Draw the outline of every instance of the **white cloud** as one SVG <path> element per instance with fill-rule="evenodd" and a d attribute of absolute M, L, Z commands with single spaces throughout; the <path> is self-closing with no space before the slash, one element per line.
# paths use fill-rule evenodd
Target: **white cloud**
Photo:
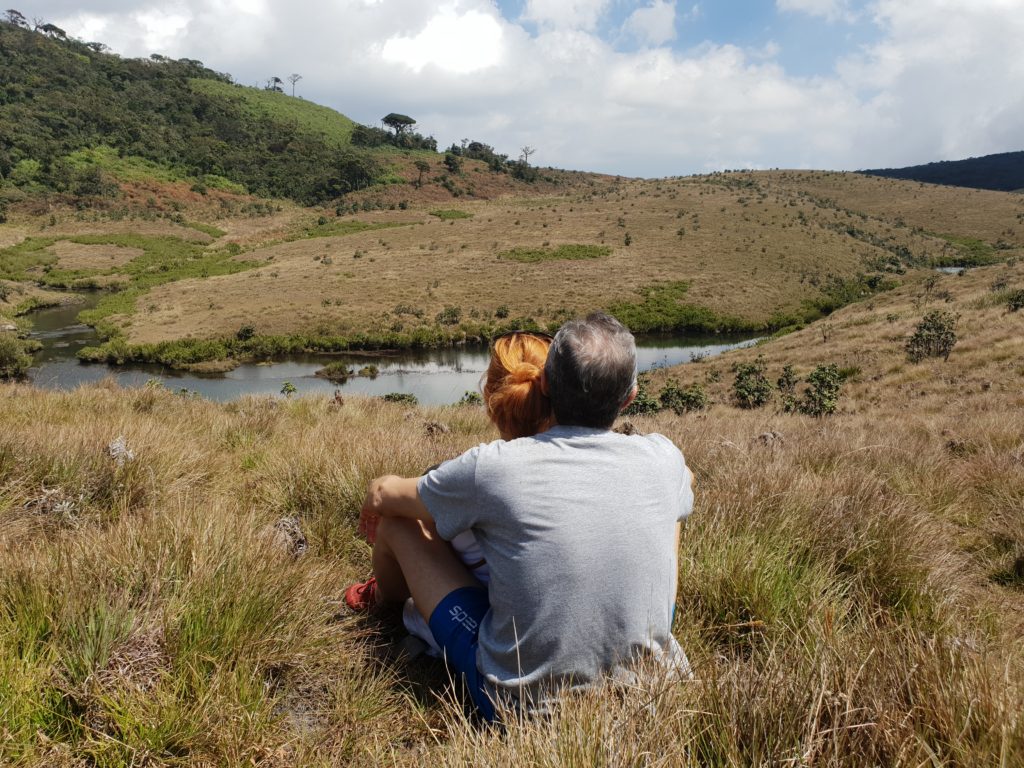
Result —
<path fill-rule="evenodd" d="M 872 123 L 872 133 L 858 138 L 858 155 L 882 154 L 890 164 L 956 158 L 1021 148 L 1024 131 L 1024 103 L 1019 86 L 1024 76 L 1024 0 L 879 0 L 870 9 L 884 34 L 881 40 L 840 64 L 839 71 L 844 83 L 861 95 Z"/>
<path fill-rule="evenodd" d="M 198 59 L 250 86 L 294 72 L 302 74 L 297 93 L 369 124 L 392 111 L 414 116 L 421 131 L 434 134 L 442 146 L 469 136 L 515 157 L 523 145 L 537 146 L 536 163 L 633 175 L 670 175 L 724 167 L 809 167 L 841 169 L 900 165 L 1024 148 L 1024 100 L 1018 84 L 1024 80 L 1024 0 L 875 0 L 861 13 L 861 23 L 877 32 L 874 41 L 821 77 L 794 77 L 782 67 L 783 53 L 773 42 L 753 49 L 709 42 L 684 51 L 660 44 L 647 26 L 646 48 L 629 52 L 618 50 L 595 32 L 613 0 L 529 1 L 524 12 L 528 27 L 499 16 L 493 0 L 445 0 L 444 5 L 416 0 L 293 0 L 288 4 L 248 0 L 39 0 L 38 15 L 85 39 L 105 42 L 125 56 L 147 56 L 153 52 Z M 672 2 L 645 0 L 641 11 L 663 12 Z M 685 23 L 681 6 L 675 14 L 675 24 Z"/>
<path fill-rule="evenodd" d="M 414 37 L 402 36 L 392 37 L 385 41 L 381 49 L 382 58 L 386 61 L 402 63 L 418 72 L 428 65 L 434 65 L 444 70 L 459 73 L 467 73 L 495 65 L 501 59 L 503 34 L 500 24 L 490 15 L 473 9 L 459 16 L 453 8 L 444 8 Z"/>
<path fill-rule="evenodd" d="M 592 30 L 611 4 L 608 0 L 527 0 L 523 16 L 524 20 L 536 22 L 542 25 L 561 28 Z"/>
<path fill-rule="evenodd" d="M 822 17 L 830 21 L 853 21 L 855 17 L 849 6 L 849 0 L 776 0 L 776 7 L 781 11 L 805 13 L 814 16 Z"/>
<path fill-rule="evenodd" d="M 655 46 L 661 45 L 675 39 L 676 5 L 675 0 L 653 0 L 652 4 L 635 10 L 628 18 L 624 25 L 624 29 L 643 44 Z"/>

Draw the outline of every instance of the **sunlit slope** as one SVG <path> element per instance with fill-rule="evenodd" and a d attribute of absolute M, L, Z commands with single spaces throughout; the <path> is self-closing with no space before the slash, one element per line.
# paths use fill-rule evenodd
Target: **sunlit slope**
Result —
<path fill-rule="evenodd" d="M 945 186 L 862 175 L 855 173 L 780 171 L 755 175 L 790 192 L 802 192 L 834 200 L 837 205 L 882 219 L 895 227 L 920 228 L 933 233 L 976 238 L 994 246 L 1002 243 L 1015 248 L 1024 247 L 1024 194 Z"/>
<path fill-rule="evenodd" d="M 277 124 L 291 124 L 297 131 L 318 137 L 326 144 L 336 147 L 348 146 L 355 123 L 346 116 L 330 108 L 279 92 L 246 87 L 218 80 L 194 78 L 189 80 L 189 86 L 192 91 L 230 103 L 236 109 L 255 119 L 265 119 Z"/>
<path fill-rule="evenodd" d="M 1008 230 L 1024 231 L 1016 218 L 1020 204 L 1015 195 L 934 187 L 844 174 L 753 173 L 645 181 L 601 181 L 560 196 L 504 198 L 490 202 L 457 200 L 446 206 L 471 215 L 444 219 L 423 210 L 380 211 L 341 218 L 390 228 L 330 237 L 333 216 L 322 229 L 326 236 L 257 248 L 243 257 L 268 260 L 270 266 L 247 273 L 161 286 L 140 300 L 127 334 L 132 342 L 235 333 L 241 321 L 252 321 L 260 334 L 349 333 L 360 328 L 379 332 L 436 326 L 447 308 L 448 331 L 505 316 L 554 325 L 572 315 L 597 308 L 616 310 L 640 330 L 670 328 L 697 317 L 709 327 L 768 329 L 806 320 L 898 280 L 907 269 L 962 262 L 974 252 L 950 237 L 980 240 L 989 258 L 1012 257 L 1022 242 Z M 523 262 L 508 257 L 515 248 L 540 249 L 552 256 L 559 245 L 606 246 L 608 255 L 573 261 L 552 258 Z"/>

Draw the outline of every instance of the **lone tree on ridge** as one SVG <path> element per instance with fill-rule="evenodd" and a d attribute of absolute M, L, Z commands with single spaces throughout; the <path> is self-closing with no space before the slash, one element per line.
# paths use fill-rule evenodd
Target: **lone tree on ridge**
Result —
<path fill-rule="evenodd" d="M 395 139 L 395 143 L 399 144 L 407 129 L 416 124 L 416 120 L 406 115 L 398 113 L 390 113 L 382 118 L 382 123 L 394 131 Z"/>
<path fill-rule="evenodd" d="M 292 92 L 291 94 L 294 98 L 295 94 L 295 86 L 298 81 L 302 79 L 302 74 L 294 73 L 289 75 L 287 79 L 292 85 Z"/>

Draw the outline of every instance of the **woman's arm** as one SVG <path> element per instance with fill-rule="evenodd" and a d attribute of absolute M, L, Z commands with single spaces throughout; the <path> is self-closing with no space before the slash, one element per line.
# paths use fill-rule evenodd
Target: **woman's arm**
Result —
<path fill-rule="evenodd" d="M 376 537 L 376 528 L 381 517 L 400 517 L 431 522 L 432 517 L 420 498 L 418 490 L 418 478 L 404 478 L 394 475 L 387 475 L 375 479 L 371 482 L 361 510 L 358 530 L 373 544 Z"/>

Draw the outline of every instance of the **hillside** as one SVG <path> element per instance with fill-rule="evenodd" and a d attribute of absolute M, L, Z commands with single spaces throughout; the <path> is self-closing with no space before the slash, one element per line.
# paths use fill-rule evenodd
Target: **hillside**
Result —
<path fill-rule="evenodd" d="M 153 387 L 124 391 L 106 384 L 60 394 L 7 383 L 0 391 L 0 762 L 27 766 L 93 764 L 420 765 L 465 766 L 487 755 L 489 765 L 647 765 L 654 754 L 666 765 L 1017 765 L 1024 762 L 1024 661 L 1020 641 L 1024 626 L 1024 398 L 1024 312 L 1008 311 L 1008 295 L 1024 287 L 1024 261 L 926 280 L 923 273 L 894 290 L 843 309 L 799 332 L 721 358 L 664 371 L 654 386 L 702 384 L 712 400 L 707 411 L 630 416 L 633 430 L 663 432 L 683 449 L 696 475 L 697 504 L 682 536 L 676 634 L 695 666 L 696 680 L 678 685 L 658 681 L 568 698 L 550 717 L 513 723 L 503 731 L 479 729 L 462 718 L 438 662 L 401 658 L 395 622 L 354 617 L 340 610 L 341 590 L 369 569 L 369 550 L 354 531 L 367 480 L 383 472 L 413 473 L 495 435 L 478 406 L 414 409 L 377 400 L 250 398 L 220 405 Z M 845 377 L 837 414 L 821 418 L 782 412 L 778 394 L 763 408 L 745 411 L 731 405 L 732 365 L 762 356 L 772 381 L 789 362 L 802 379 L 818 363 L 837 363 Z M 903 345 L 924 312 L 938 308 L 960 315 L 950 359 L 909 363 Z"/>
<path fill-rule="evenodd" d="M 909 167 L 865 170 L 860 173 L 890 178 L 964 187 L 1001 191 L 1024 191 L 1024 150 L 953 161 L 941 161 Z"/>
<path fill-rule="evenodd" d="M 1024 201 L 1020 196 L 833 173 L 781 171 L 727 174 L 645 181 L 562 173 L 557 186 L 538 181 L 528 193 L 483 200 L 465 193 L 432 203 L 391 197 L 408 193 L 410 184 L 371 188 L 354 197 L 346 210 L 322 211 L 242 202 L 224 190 L 197 194 L 176 213 L 151 210 L 127 216 L 67 213 L 15 231 L 0 252 L 0 278 L 62 290 L 95 286 L 113 291 L 82 319 L 101 328 L 108 342 L 84 354 L 108 362 L 155 361 L 181 367 L 222 359 L 223 367 L 289 352 L 434 345 L 490 336 L 508 326 L 555 327 L 567 317 L 598 307 L 610 310 L 638 331 L 686 330 L 767 332 L 798 327 L 849 303 L 892 288 L 920 269 L 1004 262 L 1024 255 Z M 481 188 L 497 176 L 489 168 L 468 164 L 446 177 L 459 189 Z M 220 196 L 216 215 L 201 204 Z"/>
<path fill-rule="evenodd" d="M 233 84 L 229 75 L 218 73 L 191 59 L 174 60 L 156 54 L 148 59 L 125 59 L 103 52 L 103 45 L 67 39 L 61 31 L 45 34 L 0 21 L 0 169 L 2 198 L 12 203 L 41 191 L 61 194 L 69 201 L 109 207 L 103 200 L 117 196 L 116 169 L 105 163 L 77 163 L 74 154 L 110 148 L 118 158 L 140 159 L 203 188 L 222 186 L 226 181 L 260 197 L 288 198 L 306 204 L 332 199 L 385 178 L 389 169 L 377 159 L 383 151 L 352 146 L 353 121 L 335 111 L 272 91 L 262 91 Z"/>

